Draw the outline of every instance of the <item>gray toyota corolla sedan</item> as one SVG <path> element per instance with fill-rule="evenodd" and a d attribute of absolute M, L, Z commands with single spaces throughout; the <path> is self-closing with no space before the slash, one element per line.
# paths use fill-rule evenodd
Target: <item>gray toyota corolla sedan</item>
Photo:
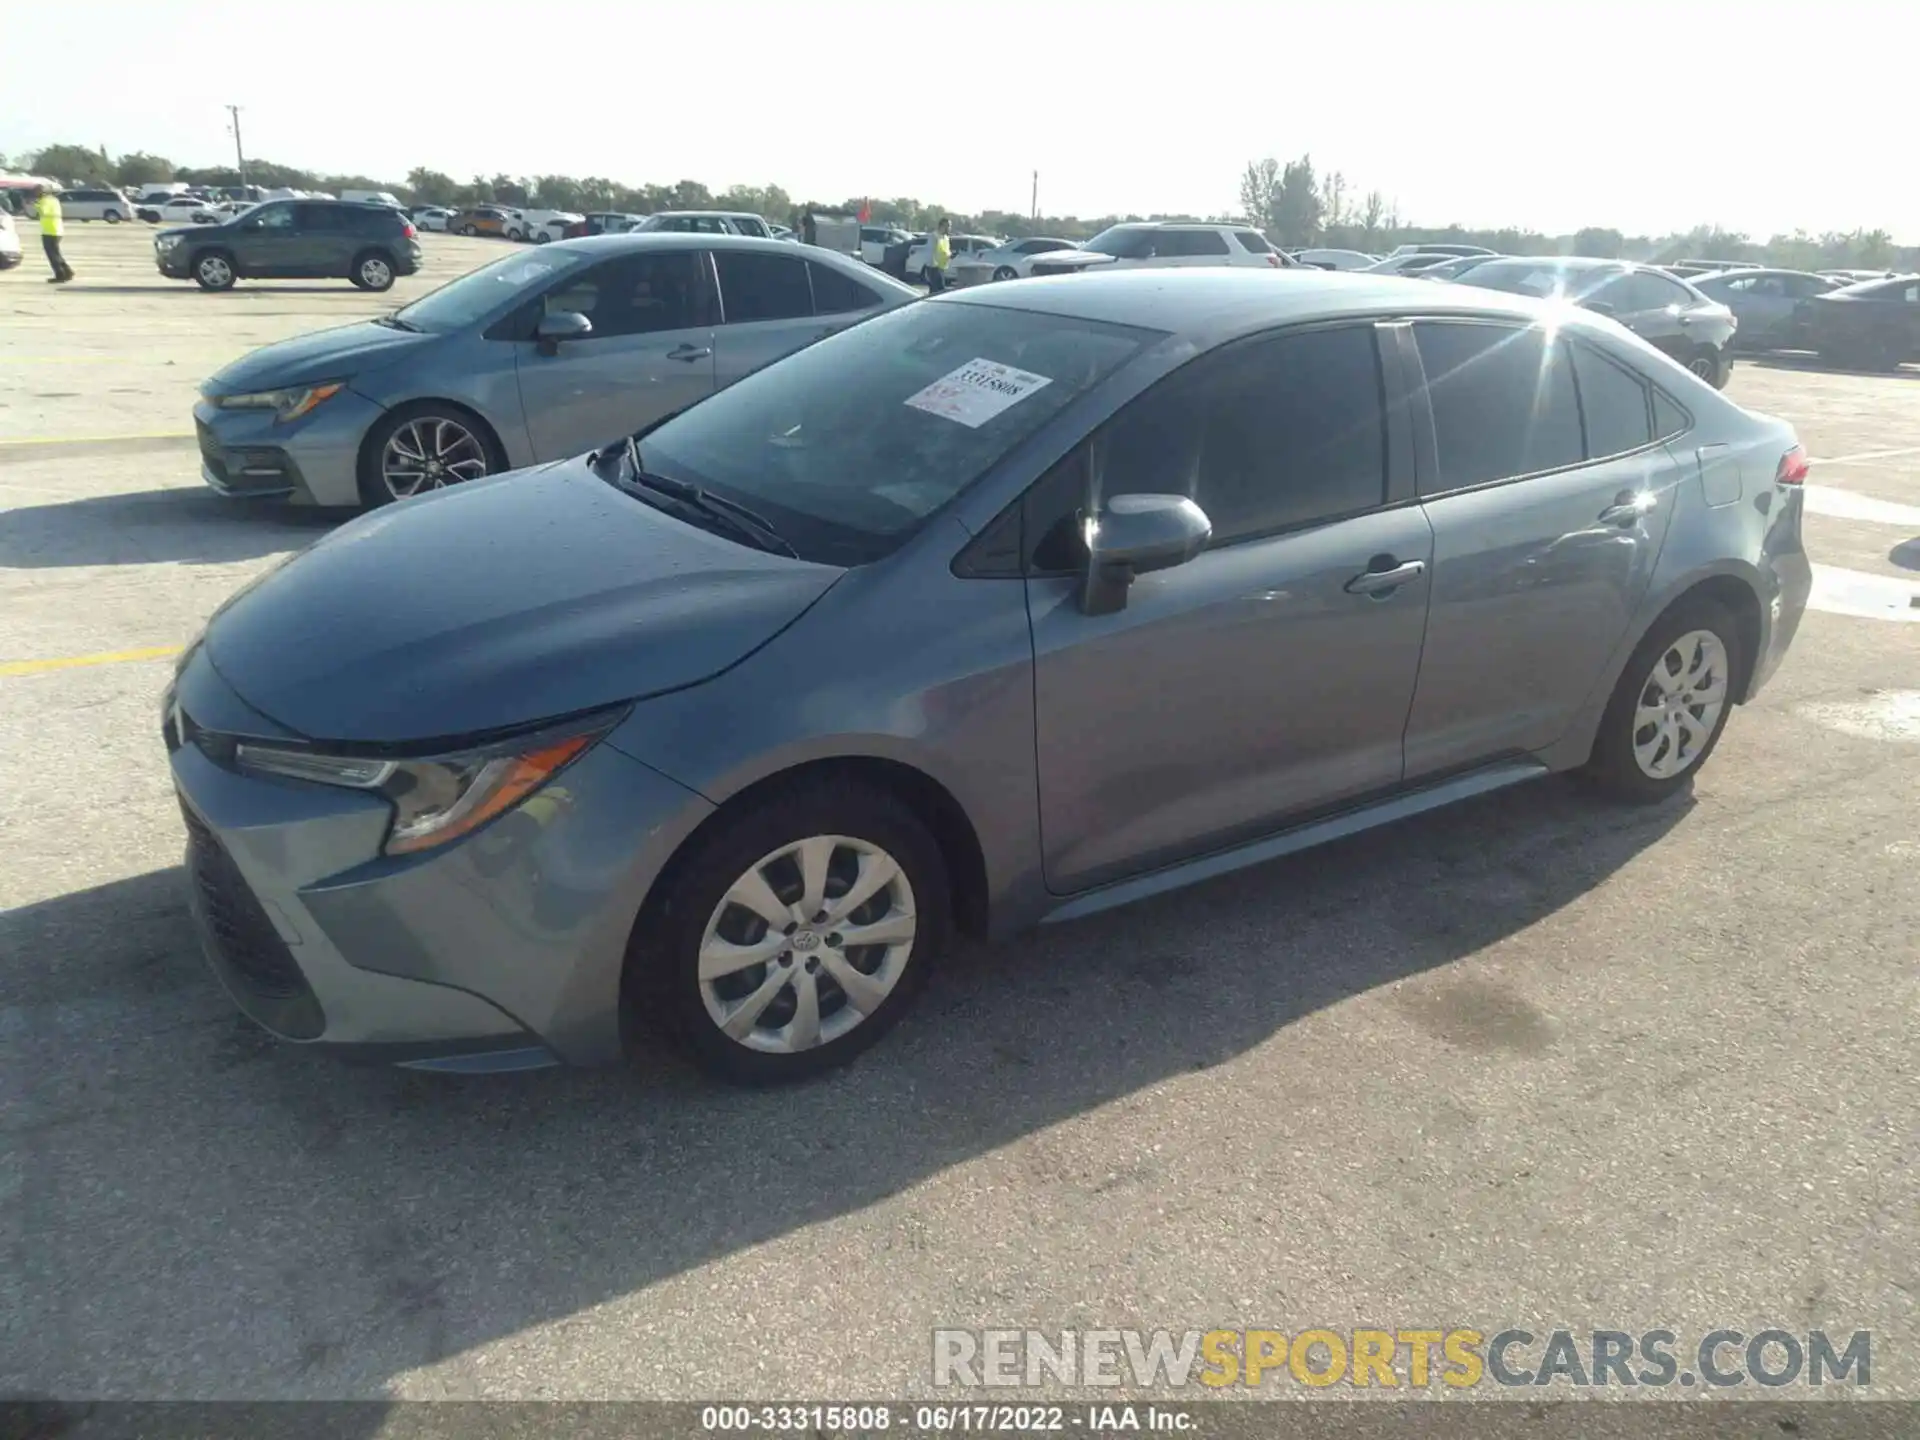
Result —
<path fill-rule="evenodd" d="M 1403 279 L 1222 270 L 1089 275 L 965 293 L 882 313 L 751 376 L 648 431 L 585 456 L 395 504 L 342 527 L 227 602 L 183 659 L 166 701 L 164 731 L 186 819 L 193 902 L 213 966 L 243 1010 L 278 1034 L 446 1070 L 605 1060 L 656 1025 L 719 1075 L 754 1081 L 796 1077 L 853 1055 L 900 1016 L 955 928 L 992 935 L 1091 913 L 1492 789 L 1566 770 L 1627 801 L 1657 801 L 1686 784 L 1789 646 L 1810 589 L 1801 533 L 1805 457 L 1788 424 L 1743 410 L 1608 319 L 1515 296 Z"/>
<path fill-rule="evenodd" d="M 646 425 L 823 336 L 889 306 L 911 302 L 919 293 L 847 257 L 772 241 L 713 235 L 646 234 L 590 237 L 517 252 L 469 273 L 388 316 L 297 337 L 252 352 L 206 381 L 194 411 L 205 481 L 223 494 L 333 507 L 373 506 L 488 474 L 570 456 Z"/>

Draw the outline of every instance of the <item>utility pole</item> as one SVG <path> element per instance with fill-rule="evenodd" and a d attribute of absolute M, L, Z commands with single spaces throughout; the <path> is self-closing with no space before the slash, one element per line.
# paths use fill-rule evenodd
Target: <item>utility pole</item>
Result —
<path fill-rule="evenodd" d="M 227 105 L 231 119 L 231 127 L 235 141 L 236 159 L 240 183 L 244 190 L 248 182 L 243 150 L 241 127 L 239 117 L 241 107 L 234 105 Z"/>
<path fill-rule="evenodd" d="M 1030 218 L 1037 221 L 1038 217 L 1037 189 L 1038 183 L 1038 173 L 1037 169 L 1032 172 L 1032 192 Z"/>

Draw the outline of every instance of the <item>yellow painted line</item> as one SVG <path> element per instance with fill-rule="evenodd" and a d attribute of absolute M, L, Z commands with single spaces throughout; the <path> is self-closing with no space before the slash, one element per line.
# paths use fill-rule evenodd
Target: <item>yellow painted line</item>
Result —
<path fill-rule="evenodd" d="M 172 645 L 49 659 L 0 662 L 0 677 L 31 675 L 73 668 L 159 659 L 177 655 L 183 647 Z"/>
<path fill-rule="evenodd" d="M 0 437 L 0 449 L 9 446 L 51 446 L 93 444 L 128 441 L 192 439 L 196 432 L 178 431 L 76 436 L 28 437 Z"/>

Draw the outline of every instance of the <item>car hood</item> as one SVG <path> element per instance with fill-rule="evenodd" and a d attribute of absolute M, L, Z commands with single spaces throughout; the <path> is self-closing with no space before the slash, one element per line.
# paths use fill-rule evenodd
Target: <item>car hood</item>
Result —
<path fill-rule="evenodd" d="M 731 667 L 769 641 L 824 593 L 844 571 L 758 551 L 681 522 L 599 480 L 584 458 L 494 477 L 372 512 L 342 527 L 242 591 L 216 612 L 204 635 L 208 660 L 245 703 L 288 729 L 317 741 L 402 744 L 448 741 L 502 730 L 698 684 Z"/>
<path fill-rule="evenodd" d="M 324 381 L 347 379 L 368 370 L 383 367 L 436 340 L 436 335 L 402 330 L 368 321 L 327 329 L 264 346 L 228 365 L 203 384 L 202 391 L 209 395 L 241 394 Z"/>

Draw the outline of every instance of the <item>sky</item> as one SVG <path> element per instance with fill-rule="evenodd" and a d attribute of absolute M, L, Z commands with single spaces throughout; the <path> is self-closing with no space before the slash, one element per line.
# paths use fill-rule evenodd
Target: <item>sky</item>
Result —
<path fill-rule="evenodd" d="M 1353 194 L 1380 189 L 1407 223 L 1568 231 L 1590 224 L 1655 235 L 1709 222 L 1752 234 L 1884 227 L 1902 244 L 1920 243 L 1920 185 L 1909 159 L 1920 7 L 1909 0 L 1833 0 L 1792 10 L 1714 0 L 1586 4 L 1565 0 L 1374 0 L 1349 7 L 1124 0 L 679 0 L 580 1 L 545 7 L 514 0 L 334 0 L 302 11 L 208 0 L 19 2 L 0 31 L 0 154 L 62 141 L 160 153 L 182 164 L 215 164 L 233 155 L 225 104 L 239 104 L 247 154 L 316 170 L 399 179 L 418 164 L 455 175 L 601 174 L 624 182 L 778 183 L 799 199 L 910 196 L 963 211 L 1026 210 L 1036 169 L 1043 214 L 1229 213 L 1248 160 L 1311 154 L 1319 171 L 1342 171 Z"/>

